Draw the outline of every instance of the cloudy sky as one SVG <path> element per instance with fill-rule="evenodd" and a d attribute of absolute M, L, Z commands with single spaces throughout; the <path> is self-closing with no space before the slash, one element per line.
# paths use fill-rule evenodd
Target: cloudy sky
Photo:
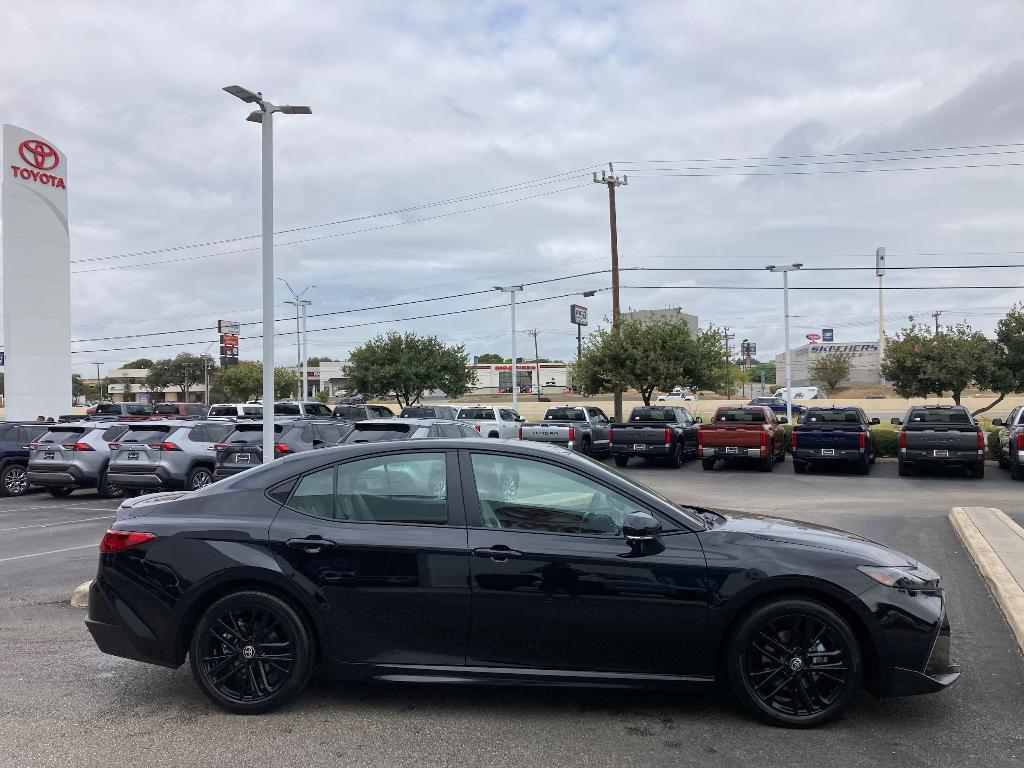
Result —
<path fill-rule="evenodd" d="M 371 336 L 395 328 L 435 334 L 477 353 L 509 350 L 508 311 L 492 285 L 525 281 L 519 328 L 538 328 L 542 356 L 572 357 L 576 345 L 566 295 L 609 286 L 607 193 L 590 179 L 611 161 L 630 181 L 618 194 L 621 266 L 675 270 L 623 272 L 623 307 L 678 307 L 758 343 L 762 358 L 783 348 L 781 292 L 763 265 L 799 261 L 807 267 L 873 267 L 875 247 L 887 246 L 890 266 L 1024 263 L 1024 55 L 1020 46 L 1024 4 L 913 3 L 443 2 L 58 3 L 41 0 L 1 8 L 0 120 L 36 130 L 70 156 L 74 369 L 88 375 L 93 359 L 111 367 L 136 357 L 205 351 L 220 317 L 243 322 L 242 357 L 259 356 L 259 127 L 244 120 L 248 107 L 220 90 L 238 82 L 280 103 L 310 104 L 314 115 L 277 118 L 276 127 L 276 273 L 298 288 L 314 284 L 310 322 L 310 354 L 340 356 Z M 965 320 L 986 331 L 1024 292 L 1024 268 L 891 271 L 885 305 L 889 331 L 941 309 L 943 322 Z M 792 292 L 793 338 L 834 325 L 838 342 L 877 339 L 877 294 L 872 270 L 799 273 L 791 284 L 842 289 Z M 294 331 L 284 285 L 277 283 L 277 333 Z M 594 319 L 611 311 L 608 290 L 587 301 Z M 278 337 L 278 360 L 295 361 L 294 336 Z M 484 293 L 416 304 L 401 303 L 479 291 Z M 991 289 L 923 290 L 960 285 L 1004 286 Z"/>

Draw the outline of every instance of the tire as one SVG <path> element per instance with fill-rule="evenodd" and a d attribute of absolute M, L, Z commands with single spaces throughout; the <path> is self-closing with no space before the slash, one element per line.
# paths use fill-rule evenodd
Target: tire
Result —
<path fill-rule="evenodd" d="M 703 470 L 709 471 L 713 470 L 715 465 L 716 459 L 712 458 L 702 458 L 701 463 Z"/>
<path fill-rule="evenodd" d="M 1010 475 L 1011 479 L 1015 481 L 1019 481 L 1024 480 L 1024 468 L 1019 464 L 1015 465 L 1011 463 L 1010 468 Z"/>
<path fill-rule="evenodd" d="M 587 439 L 583 439 L 580 444 L 580 453 L 586 456 L 592 456 L 592 443 Z"/>
<path fill-rule="evenodd" d="M 1000 454 L 998 458 L 998 465 L 1000 469 L 1010 469 L 1011 464 L 1008 458 L 1001 454 Z"/>
<path fill-rule="evenodd" d="M 108 471 L 104 470 L 99 479 L 97 485 L 97 492 L 100 497 L 106 499 L 114 499 L 121 498 L 125 495 L 125 490 L 119 486 L 111 485 L 108 480 Z"/>
<path fill-rule="evenodd" d="M 869 475 L 871 469 L 871 465 L 869 460 L 866 458 L 856 463 L 856 471 L 858 475 L 864 476 Z"/>
<path fill-rule="evenodd" d="M 193 467 L 186 479 L 186 490 L 197 490 L 211 484 L 214 480 L 212 470 L 204 466 Z"/>
<path fill-rule="evenodd" d="M 671 468 L 679 468 L 682 466 L 683 462 L 682 452 L 680 444 L 677 442 L 668 458 L 666 460 L 666 465 Z"/>
<path fill-rule="evenodd" d="M 914 472 L 912 467 L 902 462 L 899 462 L 898 469 L 898 475 L 901 477 L 906 477 L 913 476 Z"/>
<path fill-rule="evenodd" d="M 779 463 L 785 463 L 787 454 L 784 445 L 780 450 L 780 452 L 776 455 L 775 460 Z"/>
<path fill-rule="evenodd" d="M 972 465 L 969 469 L 969 476 L 973 479 L 983 479 L 985 474 L 985 466 L 982 462 L 978 464 Z"/>
<path fill-rule="evenodd" d="M 0 496 L 7 497 L 20 497 L 27 493 L 29 485 L 27 479 L 27 469 L 25 465 L 17 464 L 8 464 L 0 473 Z"/>
<path fill-rule="evenodd" d="M 216 704 L 229 711 L 239 714 L 254 714 L 272 711 L 283 705 L 305 689 L 314 668 L 315 648 L 310 630 L 292 606 L 277 596 L 257 591 L 241 591 L 221 598 L 207 608 L 197 623 L 189 645 L 190 664 L 193 676 L 201 690 Z M 270 654 L 265 647 L 272 644 L 275 652 Z"/>
<path fill-rule="evenodd" d="M 487 435 L 488 439 L 497 439 L 500 437 L 499 433 L 495 432 L 491 432 Z"/>
<path fill-rule="evenodd" d="M 63 487 L 47 487 L 46 490 L 50 495 L 56 498 L 64 498 L 70 495 L 76 488 L 69 486 L 65 486 Z"/>
<path fill-rule="evenodd" d="M 625 455 L 615 455 L 614 458 L 614 462 L 616 466 L 621 468 L 627 466 L 629 457 Z"/>
<path fill-rule="evenodd" d="M 855 635 L 845 619 L 828 606 L 811 599 L 788 598 L 770 602 L 755 608 L 742 619 L 729 644 L 725 661 L 731 687 L 743 705 L 757 717 L 773 725 L 796 728 L 813 727 L 840 717 L 861 687 L 863 672 L 862 654 Z"/>
<path fill-rule="evenodd" d="M 794 460 L 792 464 L 795 474 L 803 474 L 807 472 L 808 466 L 806 462 L 802 461 Z"/>
<path fill-rule="evenodd" d="M 758 470 L 761 472 L 772 472 L 774 469 L 774 456 L 770 456 L 766 458 L 759 461 Z"/>

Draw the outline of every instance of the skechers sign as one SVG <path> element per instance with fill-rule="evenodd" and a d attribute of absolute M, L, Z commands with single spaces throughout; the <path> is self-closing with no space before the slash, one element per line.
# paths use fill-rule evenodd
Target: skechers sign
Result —
<path fill-rule="evenodd" d="M 21 142 L 18 147 L 19 157 L 32 168 L 12 164 L 10 168 L 14 177 L 62 189 L 66 189 L 65 179 L 57 173 L 49 173 L 57 168 L 60 162 L 60 156 L 56 149 L 49 144 L 39 139 L 30 139 Z"/>

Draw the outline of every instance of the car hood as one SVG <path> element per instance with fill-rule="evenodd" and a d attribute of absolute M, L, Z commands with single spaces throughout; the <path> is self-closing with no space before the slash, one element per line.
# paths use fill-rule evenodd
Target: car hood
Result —
<path fill-rule="evenodd" d="M 718 512 L 725 518 L 720 524 L 713 524 L 711 530 L 746 534 L 760 539 L 839 552 L 858 558 L 866 565 L 895 566 L 919 565 L 916 560 L 903 553 L 854 533 L 811 523 L 754 514 Z"/>

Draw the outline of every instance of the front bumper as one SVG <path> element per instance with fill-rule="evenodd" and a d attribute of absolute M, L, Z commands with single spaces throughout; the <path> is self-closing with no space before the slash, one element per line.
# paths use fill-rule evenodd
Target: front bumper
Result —
<path fill-rule="evenodd" d="M 923 669 L 910 669 L 902 667 L 892 667 L 887 672 L 887 680 L 883 681 L 882 695 L 895 696 L 934 693 L 944 690 L 958 680 L 961 674 L 961 665 L 951 658 L 951 632 L 948 616 L 944 613 L 931 647 L 931 651 Z"/>

